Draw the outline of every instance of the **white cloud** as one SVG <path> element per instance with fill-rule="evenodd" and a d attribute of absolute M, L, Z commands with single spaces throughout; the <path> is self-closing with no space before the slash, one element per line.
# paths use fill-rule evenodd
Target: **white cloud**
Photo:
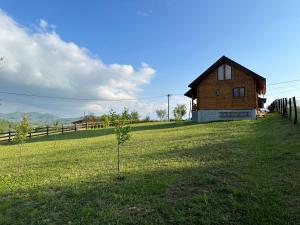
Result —
<path fill-rule="evenodd" d="M 39 21 L 39 25 L 41 29 L 45 31 L 48 27 L 48 22 L 42 19 Z"/>
<path fill-rule="evenodd" d="M 138 15 L 143 17 L 147 17 L 151 15 L 152 14 L 152 10 L 147 10 L 149 11 L 138 11 Z"/>
<path fill-rule="evenodd" d="M 142 62 L 140 68 L 136 69 L 131 65 L 115 64 L 108 65 L 102 62 L 99 58 L 92 56 L 88 50 L 72 42 L 65 42 L 53 29 L 54 25 L 49 25 L 48 22 L 42 19 L 39 22 L 39 30 L 33 31 L 26 27 L 20 25 L 4 12 L 0 10 L 0 56 L 3 56 L 5 61 L 0 71 L 0 90 L 16 92 L 28 92 L 40 95 L 45 95 L 69 97 L 113 99 L 120 99 L 136 98 L 138 93 L 142 91 L 143 85 L 148 85 L 155 73 L 154 69 L 146 63 Z M 47 101 L 42 99 L 34 100 L 26 98 L 15 98 L 7 97 L 5 101 L 18 101 L 29 108 L 37 108 L 47 110 L 50 108 L 60 114 L 64 111 L 66 115 L 70 115 L 85 108 L 89 110 L 95 109 L 100 110 L 106 108 L 93 103 L 86 102 L 76 103 L 65 103 L 53 101 Z M 18 108 L 17 105 L 8 104 L 13 108 Z M 48 31 L 50 27 L 53 31 Z"/>

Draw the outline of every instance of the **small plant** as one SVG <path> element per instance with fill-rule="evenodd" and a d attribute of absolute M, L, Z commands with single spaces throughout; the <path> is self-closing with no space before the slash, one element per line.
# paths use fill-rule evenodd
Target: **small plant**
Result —
<path fill-rule="evenodd" d="M 117 142 L 117 175 L 118 179 L 119 179 L 123 178 L 120 175 L 120 146 L 130 139 L 130 134 L 131 128 L 128 124 L 128 111 L 125 107 L 124 110 L 122 114 L 120 115 L 116 114 L 113 110 L 111 110 L 110 115 L 111 115 L 112 123 L 115 129 L 116 138 Z"/>
<path fill-rule="evenodd" d="M 164 109 L 158 109 L 157 111 L 156 109 L 156 114 L 157 116 L 161 121 L 164 120 L 167 114 L 167 111 Z"/>
<path fill-rule="evenodd" d="M 29 119 L 25 116 L 23 116 L 23 117 L 19 124 L 17 124 L 15 129 L 16 133 L 16 135 L 14 139 L 19 145 L 19 168 L 20 170 L 22 154 L 24 142 L 25 142 L 28 135 L 31 131 L 31 128 Z"/>
<path fill-rule="evenodd" d="M 174 116 L 176 121 L 182 120 L 183 116 L 187 113 L 187 109 L 185 105 L 183 104 L 176 104 L 178 105 L 174 108 L 173 113 Z"/>

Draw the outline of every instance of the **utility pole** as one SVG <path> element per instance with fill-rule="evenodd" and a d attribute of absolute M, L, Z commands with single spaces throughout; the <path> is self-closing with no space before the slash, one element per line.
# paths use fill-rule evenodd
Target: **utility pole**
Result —
<path fill-rule="evenodd" d="M 170 121 L 170 96 L 172 95 L 169 94 L 167 95 L 168 99 L 168 121 Z"/>

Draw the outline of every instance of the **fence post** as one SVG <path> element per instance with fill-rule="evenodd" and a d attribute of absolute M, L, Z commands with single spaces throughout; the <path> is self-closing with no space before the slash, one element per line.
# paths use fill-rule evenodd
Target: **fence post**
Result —
<path fill-rule="evenodd" d="M 283 101 L 284 105 L 284 117 L 286 117 L 286 103 L 285 105 L 286 102 L 284 97 Z"/>
<path fill-rule="evenodd" d="M 281 99 L 279 99 L 279 112 L 281 115 Z"/>
<path fill-rule="evenodd" d="M 88 123 L 86 122 L 85 126 L 86 124 L 86 131 L 88 128 Z"/>
<path fill-rule="evenodd" d="M 291 98 L 289 98 L 289 120 L 291 120 L 292 114 L 292 107 Z"/>
<path fill-rule="evenodd" d="M 46 129 L 46 134 L 48 137 L 49 133 L 49 126 L 47 124 Z"/>
<path fill-rule="evenodd" d="M 30 131 L 29 135 L 29 139 L 33 138 L 32 137 L 32 131 Z"/>
<path fill-rule="evenodd" d="M 62 123 L 61 131 L 62 135 L 64 132 L 64 128 Z"/>
<path fill-rule="evenodd" d="M 288 115 L 288 103 L 287 98 L 284 99 L 285 105 L 285 116 L 287 119 Z"/>
<path fill-rule="evenodd" d="M 77 124 L 75 122 L 75 127 L 74 128 L 76 133 L 77 129 Z"/>
<path fill-rule="evenodd" d="M 297 116 L 297 110 L 296 99 L 297 98 L 293 97 L 294 111 L 295 112 L 294 115 L 295 113 L 294 118 L 294 123 L 295 125 L 298 121 Z"/>
<path fill-rule="evenodd" d="M 9 130 L 8 133 L 9 137 L 8 135 L 9 138 L 8 141 L 11 142 L 11 130 Z"/>

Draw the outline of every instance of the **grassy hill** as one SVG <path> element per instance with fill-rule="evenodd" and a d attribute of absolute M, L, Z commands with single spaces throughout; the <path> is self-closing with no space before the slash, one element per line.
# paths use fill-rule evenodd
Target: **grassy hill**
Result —
<path fill-rule="evenodd" d="M 9 130 L 10 126 L 13 126 L 16 125 L 12 122 L 10 122 L 6 120 L 0 119 L 0 132 L 7 132 Z"/>
<path fill-rule="evenodd" d="M 18 112 L 15 112 L 11 113 L 0 113 L 0 119 L 15 123 L 20 121 L 25 114 L 30 120 L 33 125 L 40 125 L 53 124 L 54 121 L 58 120 L 62 122 L 67 124 L 72 122 L 73 121 L 79 119 L 77 118 L 61 118 L 52 114 L 45 113 L 31 112 L 26 113 Z"/>
<path fill-rule="evenodd" d="M 266 119 L 254 121 L 219 122 L 204 124 L 181 123 L 177 124 L 160 123 L 142 124 L 135 127 L 132 133 L 132 138 L 121 150 L 121 171 L 125 178 L 121 181 L 115 179 L 116 169 L 116 153 L 115 138 L 112 134 L 112 129 L 106 129 L 65 134 L 57 136 L 57 142 L 52 136 L 35 139 L 25 145 L 21 162 L 22 167 L 19 171 L 18 145 L 0 145 L 0 224 L 250 224 L 299 224 L 300 218 L 300 128 L 277 115 L 270 115 Z"/>

